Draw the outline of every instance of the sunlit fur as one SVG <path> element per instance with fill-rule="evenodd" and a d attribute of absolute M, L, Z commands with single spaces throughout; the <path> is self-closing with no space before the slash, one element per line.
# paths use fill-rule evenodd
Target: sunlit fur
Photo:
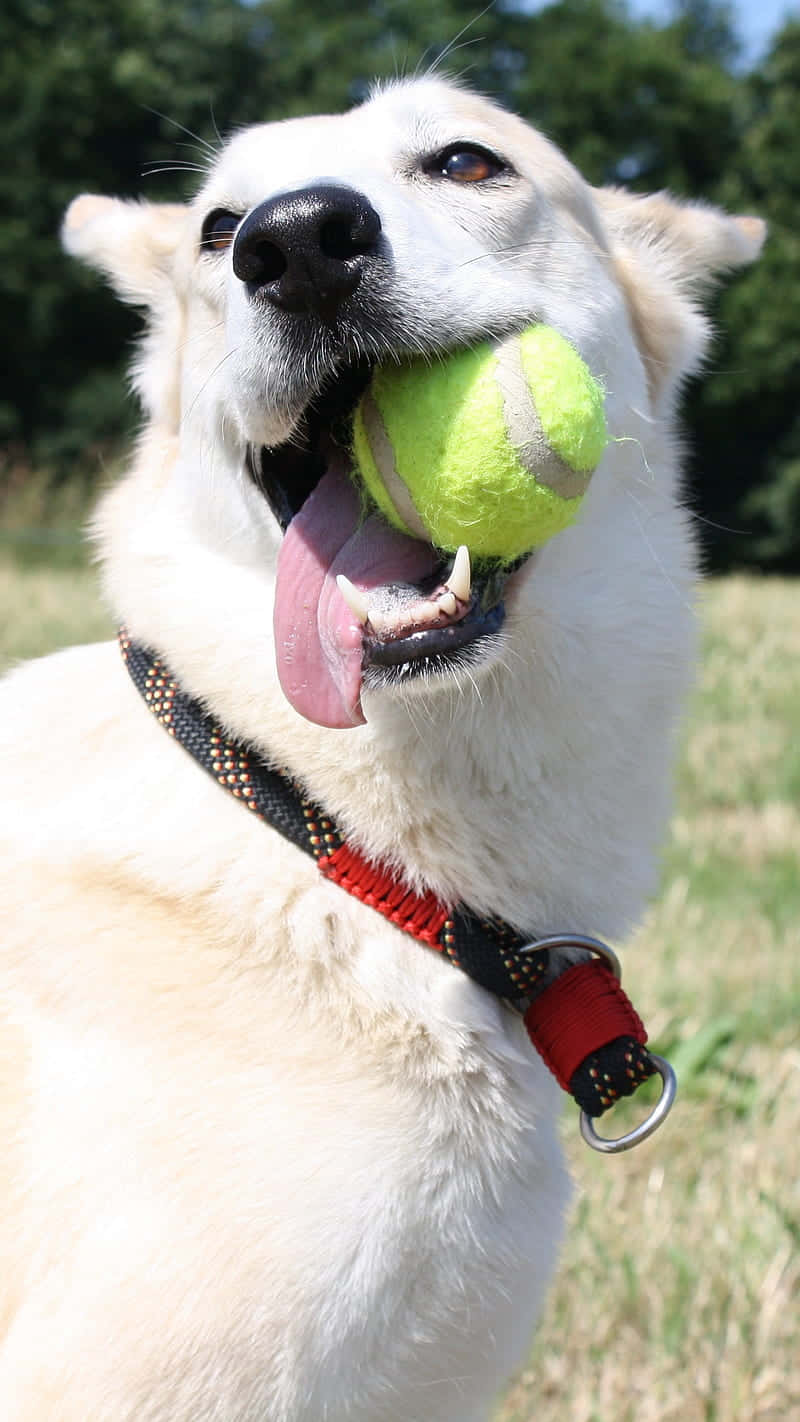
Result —
<path fill-rule="evenodd" d="M 761 227 L 703 207 L 591 190 L 552 145 L 518 119 L 465 92 L 431 79 L 388 87 L 350 114 L 247 129 L 218 154 L 199 198 L 186 209 L 81 197 L 66 216 L 65 243 L 150 314 L 134 377 L 146 418 L 129 473 L 102 501 L 96 526 L 110 604 L 229 728 L 296 775 L 366 850 L 452 901 L 464 899 L 537 935 L 570 930 L 621 939 L 652 889 L 667 807 L 672 742 L 691 666 L 693 553 L 678 495 L 673 410 L 681 375 L 699 366 L 708 333 L 694 294 L 713 272 L 754 258 Z M 320 876 L 313 863 L 229 800 L 147 714 L 112 645 L 78 648 L 15 671 L 2 688 L 2 945 L 0 1053 L 0 1417 L 19 1422 L 486 1422 L 494 1395 L 523 1359 L 555 1260 L 568 1189 L 554 1130 L 559 1094 L 509 1010 Z M 244 444 L 286 439 L 335 358 L 323 341 L 298 361 L 270 316 L 248 302 L 225 253 L 199 254 L 202 217 L 217 206 L 238 211 L 322 177 L 357 186 L 378 210 L 396 256 L 391 323 L 360 332 L 363 350 L 382 359 L 544 319 L 570 339 L 605 385 L 612 441 L 573 527 L 543 548 L 510 590 L 506 626 L 493 656 L 458 673 L 365 693 L 366 725 L 332 732 L 299 718 L 277 686 L 271 600 L 280 530 L 244 472 Z M 492 189 L 421 181 L 417 158 L 460 138 L 484 143 L 514 165 L 516 181 Z"/>

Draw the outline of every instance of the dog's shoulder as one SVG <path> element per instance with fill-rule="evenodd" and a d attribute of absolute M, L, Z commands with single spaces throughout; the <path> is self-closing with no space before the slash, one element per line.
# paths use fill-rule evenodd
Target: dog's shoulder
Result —
<path fill-rule="evenodd" d="M 76 646 L 17 666 L 0 683 L 0 761 L 4 811 L 11 815 L 19 833 L 19 813 L 27 806 L 38 811 L 39 832 L 80 785 L 82 797 L 89 797 L 95 780 L 108 797 L 108 764 L 122 753 L 133 763 L 140 757 L 142 740 L 151 741 L 151 728 L 125 673 L 116 644 L 109 642 Z"/>
<path fill-rule="evenodd" d="M 58 878 L 95 886 L 104 880 L 140 884 L 163 898 L 171 881 L 180 883 L 181 865 L 196 862 L 223 824 L 236 837 L 241 816 L 219 796 L 218 789 L 172 741 L 148 710 L 127 673 L 115 642 L 75 647 L 17 667 L 0 684 L 0 875 L 14 893 L 15 877 L 35 864 L 43 898 Z M 209 862 L 208 874 L 215 875 L 218 866 Z"/>
<path fill-rule="evenodd" d="M 16 666 L 0 680 L 0 753 L 3 769 L 4 802 L 18 790 L 21 794 L 38 789 L 42 777 L 54 777 L 52 800 L 57 795 L 60 769 L 72 778 L 77 768 L 76 759 L 85 761 L 84 769 L 90 771 L 96 752 L 97 731 L 119 725 L 127 699 L 124 678 L 113 675 L 115 657 L 119 656 L 112 642 L 78 645 Z"/>

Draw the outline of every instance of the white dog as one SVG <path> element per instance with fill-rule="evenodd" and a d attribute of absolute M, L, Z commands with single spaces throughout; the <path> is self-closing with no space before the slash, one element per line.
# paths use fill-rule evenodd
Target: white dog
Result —
<path fill-rule="evenodd" d="M 664 827 L 673 736 L 692 665 L 692 542 L 676 494 L 675 400 L 682 376 L 699 366 L 708 334 L 695 294 L 712 273 L 755 258 L 763 225 L 697 205 L 590 189 L 558 150 L 519 119 L 438 79 L 393 84 L 347 115 L 293 120 L 240 132 L 219 154 L 199 195 L 187 208 L 79 197 L 66 216 L 65 244 L 150 314 L 134 380 L 147 417 L 129 474 L 103 501 L 97 523 L 108 598 L 129 632 L 236 739 L 294 778 L 358 849 L 418 891 L 501 918 L 530 938 L 565 932 L 620 938 L 641 914 Z M 485 1422 L 495 1395 L 524 1357 L 556 1256 L 568 1189 L 555 1132 L 559 1090 L 505 1003 L 322 875 L 315 861 L 217 786 L 149 713 L 114 644 L 75 648 L 14 671 L 2 688 L 2 1023 L 0 1031 L 0 1418 L 24 1422 Z M 461 346 L 538 321 L 557 327 L 605 385 L 611 442 L 573 527 L 551 540 L 506 582 L 503 619 L 478 612 L 457 657 L 419 624 L 419 596 L 447 576 L 432 551 L 373 525 L 365 547 L 335 436 L 373 363 Z M 393 665 L 360 624 L 392 625 Z M 475 602 L 460 568 L 460 603 Z"/>

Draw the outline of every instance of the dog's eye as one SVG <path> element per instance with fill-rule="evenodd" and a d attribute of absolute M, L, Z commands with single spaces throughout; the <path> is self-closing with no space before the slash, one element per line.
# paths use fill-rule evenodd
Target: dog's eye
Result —
<path fill-rule="evenodd" d="M 451 146 L 432 157 L 425 165 L 426 171 L 432 176 L 443 177 L 458 183 L 479 183 L 495 177 L 507 170 L 506 165 L 497 156 L 477 145 L 460 144 Z"/>
<path fill-rule="evenodd" d="M 223 251 L 231 245 L 236 230 L 241 220 L 241 216 L 225 210 L 218 209 L 211 212 L 204 221 L 201 234 L 201 248 L 206 251 Z"/>

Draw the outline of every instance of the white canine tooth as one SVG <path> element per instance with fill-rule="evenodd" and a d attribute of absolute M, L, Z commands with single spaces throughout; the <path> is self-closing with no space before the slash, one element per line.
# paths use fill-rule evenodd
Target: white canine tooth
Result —
<path fill-rule="evenodd" d="M 469 600 L 471 588 L 471 569 L 469 552 L 466 545 L 460 545 L 455 556 L 452 570 L 445 584 L 445 588 L 452 592 L 460 602 L 465 603 Z"/>
<path fill-rule="evenodd" d="M 438 601 L 439 608 L 447 615 L 453 615 L 457 609 L 457 599 L 455 595 L 452 591 L 446 591 L 439 596 Z"/>
<path fill-rule="evenodd" d="M 352 582 L 343 574 L 339 574 L 336 578 L 338 588 L 345 602 L 360 624 L 365 625 L 369 619 L 369 612 L 366 599 L 362 592 L 354 586 Z"/>

